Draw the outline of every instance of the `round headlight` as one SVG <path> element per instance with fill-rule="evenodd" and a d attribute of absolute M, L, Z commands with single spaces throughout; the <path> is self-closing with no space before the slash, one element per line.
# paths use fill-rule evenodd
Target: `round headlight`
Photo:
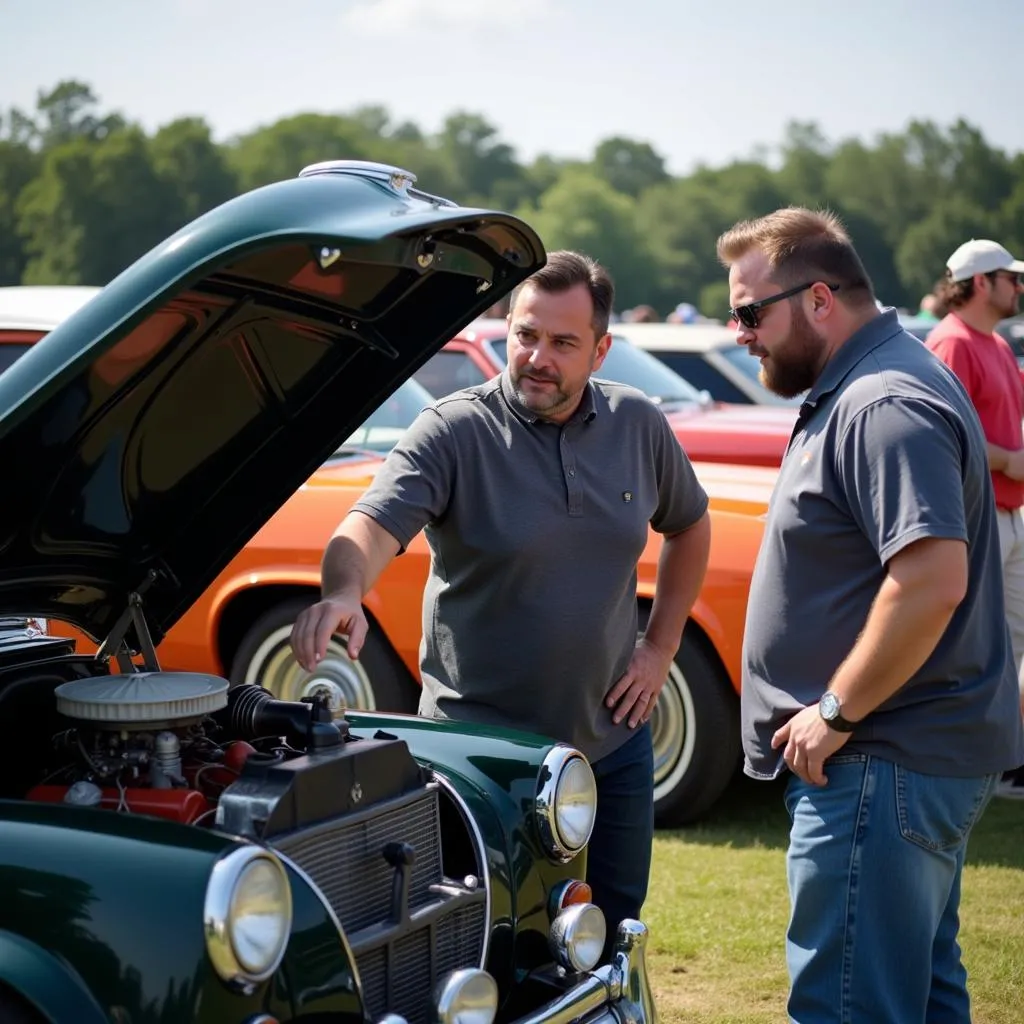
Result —
<path fill-rule="evenodd" d="M 607 930 L 603 912 L 595 904 L 583 903 L 569 906 L 560 912 L 552 924 L 549 935 L 550 948 L 557 961 L 567 969 L 579 972 L 591 970 L 598 963 L 604 948 Z"/>
<path fill-rule="evenodd" d="M 545 758 L 538 781 L 536 804 L 537 819 L 542 840 L 549 855 L 557 860 L 567 861 L 581 851 L 589 840 L 593 828 L 597 805 L 596 784 L 589 762 L 578 750 L 557 744 Z"/>
<path fill-rule="evenodd" d="M 247 986 L 265 980 L 277 969 L 285 952 L 292 922 L 291 893 L 288 878 L 280 861 L 270 852 L 258 847 L 243 847 L 233 851 L 215 865 L 207 888 L 204 918 L 207 947 L 212 964 L 220 977 L 229 983 Z"/>
<path fill-rule="evenodd" d="M 435 1018 L 439 1024 L 492 1024 L 496 1015 L 498 1003 L 498 990 L 494 978 L 483 969 L 458 969 L 443 977 L 435 989 Z"/>

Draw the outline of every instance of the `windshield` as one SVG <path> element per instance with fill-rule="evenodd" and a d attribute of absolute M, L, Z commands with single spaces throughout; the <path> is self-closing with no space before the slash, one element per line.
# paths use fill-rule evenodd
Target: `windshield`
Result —
<path fill-rule="evenodd" d="M 630 385 L 640 390 L 659 405 L 701 405 L 701 397 L 698 390 L 659 360 L 628 342 L 625 338 L 613 335 L 613 342 L 598 373 L 597 378 Z M 507 361 L 506 339 L 496 339 L 489 343 L 496 356 L 503 364 Z"/>
<path fill-rule="evenodd" d="M 763 385 L 760 379 L 760 361 L 757 357 L 750 353 L 746 346 L 732 345 L 718 349 L 721 355 L 734 367 L 755 383 L 764 396 L 762 403 L 767 404 L 799 406 L 803 400 L 803 394 L 790 398 L 785 398 L 772 392 Z"/>
<path fill-rule="evenodd" d="M 433 403 L 434 397 L 413 379 L 408 379 L 351 435 L 336 453 L 336 457 L 348 455 L 360 451 L 370 451 L 380 454 L 386 454 L 391 450 L 422 409 Z"/>

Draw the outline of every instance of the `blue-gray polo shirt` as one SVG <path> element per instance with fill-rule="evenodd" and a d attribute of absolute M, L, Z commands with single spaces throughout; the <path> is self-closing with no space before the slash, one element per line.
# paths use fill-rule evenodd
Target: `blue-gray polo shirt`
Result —
<path fill-rule="evenodd" d="M 906 546 L 923 538 L 954 538 L 968 542 L 968 590 L 932 655 L 900 690 L 859 724 L 842 752 L 862 751 L 928 774 L 978 777 L 1024 763 L 1024 749 L 1018 691 L 1004 609 L 998 534 L 984 437 L 971 401 L 955 376 L 915 338 L 900 328 L 895 310 L 887 310 L 852 336 L 833 356 L 803 404 L 771 499 L 764 536 L 752 580 L 745 633 L 741 709 L 746 773 L 771 778 L 785 769 L 781 750 L 771 750 L 771 735 L 797 711 L 816 702 L 860 634 L 884 576 L 887 561 Z"/>
<path fill-rule="evenodd" d="M 632 735 L 625 721 L 615 726 L 603 699 L 628 666 L 637 633 L 636 565 L 649 537 L 649 526 L 667 535 L 688 529 L 704 515 L 708 500 L 664 415 L 638 389 L 592 378 L 577 412 L 563 426 L 546 422 L 517 401 L 506 371 L 487 383 L 444 397 L 421 413 L 392 452 L 355 509 L 373 518 L 405 547 L 422 528 L 432 556 L 423 604 L 420 714 L 527 729 L 575 745 L 594 761 L 611 752 Z"/>

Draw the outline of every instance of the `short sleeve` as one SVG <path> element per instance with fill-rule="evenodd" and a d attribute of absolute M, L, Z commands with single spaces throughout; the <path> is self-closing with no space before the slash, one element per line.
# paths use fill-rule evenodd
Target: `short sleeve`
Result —
<path fill-rule="evenodd" d="M 655 409 L 655 426 L 654 447 L 658 494 L 658 503 L 651 519 L 651 526 L 657 532 L 664 534 L 679 533 L 694 525 L 706 512 L 708 505 L 708 496 L 699 482 L 691 464 L 664 415 Z"/>
<path fill-rule="evenodd" d="M 916 399 L 889 397 L 874 403 L 857 414 L 838 443 L 836 464 L 840 487 L 847 499 L 849 511 L 884 563 L 909 544 L 924 538 L 968 539 L 963 499 L 964 439 L 953 420 L 935 405 Z"/>
<path fill-rule="evenodd" d="M 979 378 L 977 361 L 972 352 L 969 341 L 957 336 L 947 336 L 933 342 L 929 340 L 927 346 L 955 375 L 960 381 L 976 406 L 979 389 L 984 384 Z"/>
<path fill-rule="evenodd" d="M 428 407 L 421 412 L 386 458 L 373 481 L 353 508 L 369 516 L 395 537 L 403 551 L 426 525 L 441 518 L 448 508 L 455 476 L 455 450 L 448 426 L 434 407 Z"/>

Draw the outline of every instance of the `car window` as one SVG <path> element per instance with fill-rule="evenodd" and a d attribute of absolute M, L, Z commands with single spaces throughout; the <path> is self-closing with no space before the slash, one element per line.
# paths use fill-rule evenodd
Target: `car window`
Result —
<path fill-rule="evenodd" d="M 468 354 L 460 351 L 442 351 L 437 353 L 414 374 L 414 380 L 433 396 L 439 398 L 456 391 L 483 383 L 488 379 L 472 360 Z"/>
<path fill-rule="evenodd" d="M 803 396 L 799 395 L 792 398 L 784 398 L 764 387 L 760 380 L 760 360 L 749 352 L 745 346 L 735 345 L 717 350 L 730 364 L 744 374 L 751 382 L 755 384 L 762 395 L 761 402 L 765 404 L 799 406 L 803 400 Z"/>
<path fill-rule="evenodd" d="M 699 390 L 659 360 L 633 345 L 623 337 L 613 335 L 613 342 L 596 377 L 630 385 L 642 391 L 651 399 L 664 406 L 698 405 L 702 402 Z M 502 363 L 506 363 L 506 343 L 503 339 L 490 342 L 491 347 Z"/>
<path fill-rule="evenodd" d="M 384 455 L 392 449 L 422 409 L 432 404 L 434 397 L 414 380 L 410 379 L 403 382 L 396 392 L 389 398 L 349 437 L 335 455 L 342 457 L 361 451 L 370 451 Z"/>
<path fill-rule="evenodd" d="M 688 381 L 695 387 L 707 391 L 714 401 L 733 403 L 751 403 L 751 398 L 716 368 L 704 360 L 703 355 L 696 352 L 684 352 L 668 350 L 657 350 L 651 354 Z"/>

